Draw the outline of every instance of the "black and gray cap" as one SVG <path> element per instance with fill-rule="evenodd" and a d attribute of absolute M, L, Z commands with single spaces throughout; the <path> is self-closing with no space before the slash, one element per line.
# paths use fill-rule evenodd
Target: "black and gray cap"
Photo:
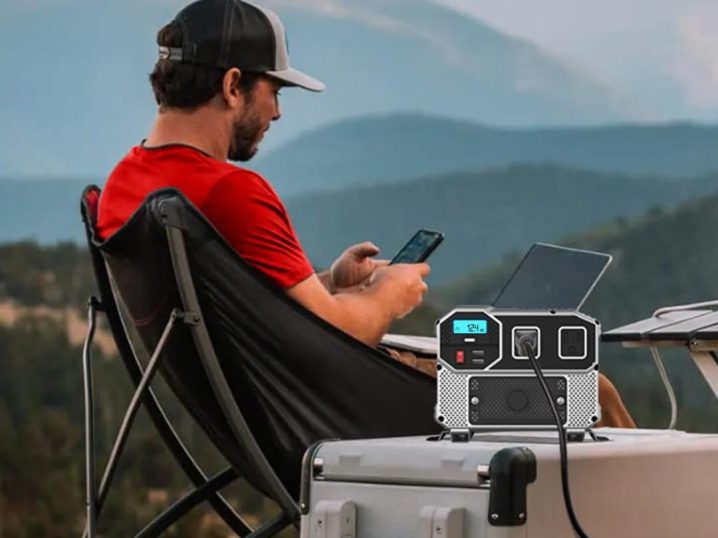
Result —
<path fill-rule="evenodd" d="M 297 86 L 314 91 L 321 91 L 325 89 L 324 83 L 290 67 L 286 38 L 283 26 L 277 14 L 270 10 L 241 0 L 198 0 L 181 10 L 173 20 L 182 27 L 183 43 L 182 48 L 159 46 L 160 59 L 227 68 L 236 67 L 242 71 L 264 73 L 282 81 L 285 85 Z"/>

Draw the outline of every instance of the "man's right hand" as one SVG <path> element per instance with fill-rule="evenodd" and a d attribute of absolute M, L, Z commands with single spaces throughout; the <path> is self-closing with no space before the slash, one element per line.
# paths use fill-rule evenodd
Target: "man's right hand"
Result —
<path fill-rule="evenodd" d="M 286 291 L 293 299 L 331 324 L 370 346 L 377 346 L 393 321 L 406 315 L 420 304 L 428 288 L 423 280 L 430 272 L 429 266 L 424 263 L 418 264 L 396 264 L 375 268 L 369 283 L 350 290 L 341 290 L 338 294 L 331 295 L 315 274 Z"/>
<path fill-rule="evenodd" d="M 394 264 L 377 268 L 373 274 L 370 286 L 380 288 L 386 293 L 387 299 L 391 297 L 394 318 L 399 319 L 405 316 L 421 304 L 428 287 L 423 279 L 430 274 L 430 266 L 425 263 L 415 263 L 411 264 Z"/>

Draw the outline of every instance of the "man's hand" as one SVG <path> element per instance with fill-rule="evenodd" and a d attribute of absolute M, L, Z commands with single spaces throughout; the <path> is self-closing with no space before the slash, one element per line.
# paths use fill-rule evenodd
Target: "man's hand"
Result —
<path fill-rule="evenodd" d="M 404 316 L 420 304 L 427 289 L 423 279 L 430 271 L 428 264 L 398 264 L 375 267 L 365 285 L 357 286 L 355 292 L 329 293 L 327 283 L 319 278 L 324 277 L 329 273 L 315 274 L 287 290 L 289 296 L 331 324 L 370 346 L 377 345 L 394 320 Z M 373 261 L 378 266 L 383 262 Z M 377 251 L 375 246 L 370 252 Z"/>
<path fill-rule="evenodd" d="M 387 296 L 392 298 L 393 319 L 399 319 L 407 315 L 421 303 L 428 287 L 423 279 L 430 274 L 430 266 L 425 263 L 416 263 L 412 264 L 395 264 L 380 268 L 374 273 L 371 282 L 371 286 L 383 286 Z"/>
<path fill-rule="evenodd" d="M 368 241 L 348 247 L 331 266 L 329 272 L 329 277 L 332 291 L 339 289 L 351 288 L 357 286 L 367 283 L 377 268 L 388 264 L 388 260 L 376 260 L 371 258 L 379 253 L 379 247 Z"/>

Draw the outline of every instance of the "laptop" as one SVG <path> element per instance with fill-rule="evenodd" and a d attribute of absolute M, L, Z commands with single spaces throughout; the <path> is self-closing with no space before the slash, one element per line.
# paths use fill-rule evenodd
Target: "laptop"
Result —
<path fill-rule="evenodd" d="M 492 307 L 504 309 L 540 309 L 579 310 L 613 259 L 610 255 L 592 251 L 576 249 L 543 243 L 535 243 L 529 250 L 492 303 Z M 387 334 L 382 340 L 383 344 L 420 353 L 431 354 L 436 353 L 436 340 L 432 337 L 418 337 L 406 335 Z"/>
<path fill-rule="evenodd" d="M 564 247 L 543 243 L 535 243 L 529 250 L 492 304 L 495 308 L 508 309 L 540 309 L 579 310 L 611 262 L 612 258 L 609 254 Z"/>

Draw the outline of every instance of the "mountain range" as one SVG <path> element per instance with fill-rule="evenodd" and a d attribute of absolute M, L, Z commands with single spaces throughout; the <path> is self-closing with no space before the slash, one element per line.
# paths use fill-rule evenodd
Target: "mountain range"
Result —
<path fill-rule="evenodd" d="M 552 241 L 564 236 L 581 232 L 616 218 L 631 218 L 655 206 L 672 207 L 686 200 L 718 191 L 718 175 L 714 174 L 693 179 L 676 179 L 601 173 L 552 165 L 512 165 L 501 169 L 473 172 L 447 173 L 409 180 L 348 188 L 340 191 L 313 192 L 286 198 L 288 210 L 303 246 L 316 267 L 325 267 L 345 248 L 356 241 L 373 240 L 382 250 L 382 256 L 391 257 L 418 228 L 433 228 L 446 233 L 446 240 L 431 258 L 433 282 L 446 282 L 470 270 L 493 263 L 511 251 L 527 249 L 534 241 Z M 79 194 L 88 181 L 74 180 L 20 181 L 0 180 L 0 242 L 31 238 L 45 243 L 63 240 L 84 241 L 78 211 Z"/>
<path fill-rule="evenodd" d="M 417 111 L 501 125 L 554 125 L 602 123 L 642 118 L 639 106 L 619 100 L 613 92 L 529 42 L 508 35 L 477 20 L 427 0 L 276 0 L 263 3 L 277 8 L 287 28 L 292 64 L 327 82 L 329 88 L 322 96 L 288 88 L 282 95 L 283 119 L 273 126 L 269 144 L 278 145 L 309 129 L 343 118 L 402 111 Z M 129 147 L 145 137 L 156 110 L 147 77 L 157 56 L 155 37 L 157 30 L 171 19 L 187 1 L 87 0 L 36 2 L 8 0 L 0 5 L 0 66 L 7 75 L 0 86 L 0 170 L 4 176 L 103 176 Z"/>
<path fill-rule="evenodd" d="M 600 173 L 547 165 L 516 165 L 494 171 L 451 173 L 408 181 L 348 189 L 341 191 L 309 194 L 289 199 L 288 209 L 303 245 L 315 265 L 326 266 L 349 244 L 372 239 L 382 250 L 382 256 L 389 258 L 421 227 L 445 232 L 446 239 L 430 258 L 433 282 L 446 282 L 477 268 L 495 263 L 512 251 L 525 251 L 536 241 L 551 242 L 565 236 L 577 234 L 617 218 L 631 218 L 657 206 L 673 207 L 686 200 L 718 191 L 718 174 L 696 179 L 673 180 Z"/>
<path fill-rule="evenodd" d="M 434 227 L 446 233 L 447 241 L 432 258 L 437 281 L 446 281 L 466 270 L 495 261 L 513 249 L 525 249 L 535 240 L 550 241 L 567 234 L 576 233 L 613 218 L 634 216 L 655 205 L 671 206 L 718 189 L 715 179 L 718 168 L 718 127 L 690 125 L 628 125 L 598 128 L 506 129 L 419 115 L 395 115 L 344 121 L 301 137 L 281 150 L 249 164 L 262 170 L 284 199 L 307 251 L 316 265 L 325 266 L 350 243 L 367 239 L 375 240 L 389 257 L 420 227 Z M 85 183 L 105 181 L 90 177 L 84 179 L 0 180 L 0 242 L 31 238 L 44 242 L 83 238 L 77 211 L 78 196 Z"/>
<path fill-rule="evenodd" d="M 417 114 L 393 114 L 340 121 L 304 134 L 266 155 L 261 154 L 249 165 L 262 171 L 280 193 L 286 195 L 329 188 L 334 189 L 361 184 L 370 184 L 461 171 L 478 171 L 516 163 L 553 164 L 602 172 L 671 177 L 694 177 L 718 171 L 718 127 L 686 123 L 617 125 L 598 127 L 564 128 L 501 128 L 470 122 Z"/>

